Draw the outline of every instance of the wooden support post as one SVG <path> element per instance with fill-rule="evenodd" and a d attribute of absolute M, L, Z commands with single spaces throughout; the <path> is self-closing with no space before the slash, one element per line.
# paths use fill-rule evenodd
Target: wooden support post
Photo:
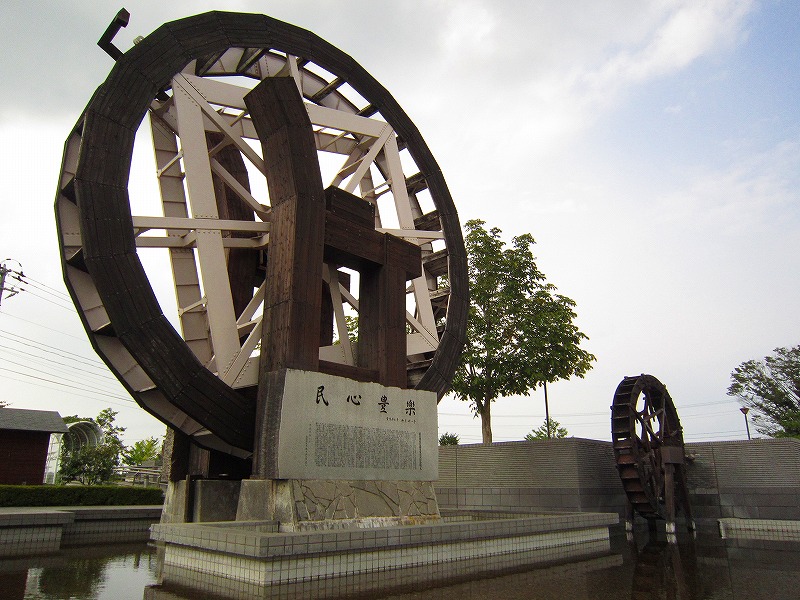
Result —
<path fill-rule="evenodd" d="M 677 539 L 675 534 L 676 530 L 675 522 L 676 516 L 675 480 L 674 476 L 675 470 L 675 465 L 669 461 L 663 464 L 664 472 L 664 497 L 666 513 L 666 535 L 668 543 L 676 543 Z"/>
<path fill-rule="evenodd" d="M 626 537 L 627 541 L 632 542 L 634 539 L 634 520 L 635 516 L 633 504 L 626 495 L 625 508 L 625 525 Z"/>
<path fill-rule="evenodd" d="M 293 78 L 265 78 L 244 98 L 261 143 L 272 212 L 262 327 L 262 340 L 252 473 L 254 478 L 267 478 L 276 468 L 275 446 L 277 439 L 281 408 L 281 395 L 269 386 L 279 370 L 289 368 L 317 371 L 319 366 L 320 321 L 325 215 L 325 200 L 311 123 Z"/>
<path fill-rule="evenodd" d="M 686 520 L 687 529 L 691 531 L 696 531 L 696 524 L 693 517 L 689 500 L 689 490 L 685 463 L 677 466 L 676 475 L 676 480 L 678 487 L 678 498 Z"/>
<path fill-rule="evenodd" d="M 404 262 L 401 258 L 404 241 L 385 234 L 383 240 L 384 258 L 382 267 L 367 270 L 361 273 L 360 294 L 358 361 L 360 366 L 378 370 L 380 383 L 388 386 L 406 387 L 407 376 L 405 347 L 406 343 L 405 320 L 405 283 L 408 279 Z"/>
<path fill-rule="evenodd" d="M 323 191 L 311 122 L 293 79 L 276 77 L 263 80 L 244 99 L 261 142 L 272 211 L 266 279 L 253 471 L 254 478 L 270 478 L 278 471 L 274 453 L 279 433 L 282 398 L 281 371 L 286 368 L 320 372 L 319 347 L 331 343 L 326 331 L 331 329 L 332 309 L 322 301 L 323 262 L 353 268 L 361 274 L 358 366 L 338 369 L 340 374 L 402 388 L 407 387 L 405 316 L 405 282 L 421 275 L 420 247 L 401 239 L 374 231 L 374 207 L 339 188 Z"/>
<path fill-rule="evenodd" d="M 325 216 L 325 200 L 311 123 L 293 78 L 265 78 L 244 98 L 255 128 L 261 141 L 272 210 L 263 323 L 261 368 L 262 374 L 284 368 L 318 370 L 320 331 L 321 293 Z"/>

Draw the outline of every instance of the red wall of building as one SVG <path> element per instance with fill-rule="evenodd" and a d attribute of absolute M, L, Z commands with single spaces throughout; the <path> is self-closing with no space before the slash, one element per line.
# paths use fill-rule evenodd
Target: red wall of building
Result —
<path fill-rule="evenodd" d="M 50 433 L 43 432 L 0 430 L 0 484 L 26 484 L 31 485 L 43 483 Z"/>

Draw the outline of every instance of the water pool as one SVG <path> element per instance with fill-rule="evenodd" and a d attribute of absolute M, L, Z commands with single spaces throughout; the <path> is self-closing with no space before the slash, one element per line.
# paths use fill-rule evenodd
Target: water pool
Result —
<path fill-rule="evenodd" d="M 627 542 L 623 535 L 612 535 L 611 553 L 577 561 L 529 568 L 512 558 L 493 576 L 469 581 L 461 568 L 445 583 L 420 589 L 407 585 L 392 589 L 392 571 L 370 574 L 371 583 L 390 588 L 377 591 L 363 586 L 363 579 L 343 577 L 336 580 L 314 580 L 295 587 L 274 590 L 276 598 L 353 597 L 399 600 L 475 600 L 488 598 L 597 600 L 626 598 L 645 599 L 705 599 L 712 600 L 797 599 L 800 580 L 800 543 L 746 540 L 722 540 L 713 530 L 703 532 L 695 539 L 683 533 L 677 545 L 666 544 L 662 536 L 650 537 L 646 530 L 638 532 L 635 542 Z M 186 600 L 213 596 L 158 586 L 158 561 L 155 546 L 133 545 L 74 548 L 53 555 L 0 561 L 0 598 L 14 600 Z M 440 569 L 442 577 L 448 579 L 448 565 L 430 567 Z"/>

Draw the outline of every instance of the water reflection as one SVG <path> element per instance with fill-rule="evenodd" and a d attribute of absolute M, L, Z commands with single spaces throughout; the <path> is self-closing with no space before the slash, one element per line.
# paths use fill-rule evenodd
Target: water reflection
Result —
<path fill-rule="evenodd" d="M 37 590 L 43 598 L 97 598 L 99 588 L 104 584 L 104 576 L 109 559 L 79 559 L 72 561 L 68 568 L 58 567 L 46 567 L 41 569 L 38 574 L 38 578 L 34 575 L 31 579 L 38 579 L 36 586 Z"/>
<path fill-rule="evenodd" d="M 768 542 L 741 540 L 721 540 L 713 529 L 695 539 L 688 535 L 678 537 L 678 544 L 667 543 L 664 533 L 650 534 L 645 531 L 630 544 L 622 534 L 612 538 L 612 557 L 619 557 L 618 562 L 610 562 L 606 559 L 595 559 L 564 565 L 552 566 L 414 593 L 391 594 L 373 597 L 388 600 L 475 600 L 487 598 L 502 598 L 506 600 L 546 600 L 568 598 L 572 600 L 617 600 L 627 598 L 634 600 L 796 600 L 800 595 L 800 544 L 788 542 Z"/>
<path fill-rule="evenodd" d="M 392 600 L 482 600 L 486 598 L 521 599 L 619 600 L 708 600 L 797 599 L 800 580 L 800 543 L 720 539 L 713 529 L 694 539 L 687 535 L 679 538 L 678 544 L 668 544 L 661 534 L 638 532 L 634 542 L 627 542 L 623 534 L 613 536 L 610 553 L 578 561 L 535 567 L 498 561 L 498 570 L 494 574 L 469 582 L 469 569 L 451 565 L 427 566 L 423 570 L 439 569 L 441 577 L 451 577 L 449 582 L 422 586 L 412 572 L 408 578 L 392 571 L 335 580 L 313 580 L 294 587 L 261 590 L 258 597 L 303 598 L 368 598 Z M 156 585 L 157 563 L 154 548 L 140 545 L 116 547 L 71 549 L 54 556 L 4 560 L 0 562 L 0 597 L 11 600 L 191 600 L 214 597 L 206 591 L 201 593 Z"/>
<path fill-rule="evenodd" d="M 55 555 L 8 559 L 0 561 L 0 597 L 9 600 L 141 600 L 144 588 L 156 582 L 157 566 L 154 549 L 146 544 L 96 546 L 66 549 Z"/>
<path fill-rule="evenodd" d="M 767 598 L 771 600 L 798 598 L 796 587 L 800 579 L 800 544 L 789 542 L 746 540 L 723 540 L 713 531 L 696 538 L 689 534 L 679 538 L 679 544 L 671 544 L 658 535 L 650 534 L 629 544 L 633 567 L 630 587 L 632 600 L 703 600 L 754 599 Z"/>
<path fill-rule="evenodd" d="M 702 577 L 698 578 L 699 570 L 694 540 L 690 538 L 682 547 L 657 538 L 648 538 L 646 543 L 639 549 L 634 541 L 635 558 L 630 596 L 632 600 L 676 600 L 694 597 L 703 598 L 707 597 Z"/>

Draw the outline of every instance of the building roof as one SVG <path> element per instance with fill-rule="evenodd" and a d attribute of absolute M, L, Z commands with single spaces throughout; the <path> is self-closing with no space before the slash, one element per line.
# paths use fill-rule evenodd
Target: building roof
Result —
<path fill-rule="evenodd" d="M 46 411 L 26 409 L 5 408 L 0 408 L 0 430 L 34 431 L 56 433 L 65 433 L 69 430 L 58 412 L 54 411 Z"/>

